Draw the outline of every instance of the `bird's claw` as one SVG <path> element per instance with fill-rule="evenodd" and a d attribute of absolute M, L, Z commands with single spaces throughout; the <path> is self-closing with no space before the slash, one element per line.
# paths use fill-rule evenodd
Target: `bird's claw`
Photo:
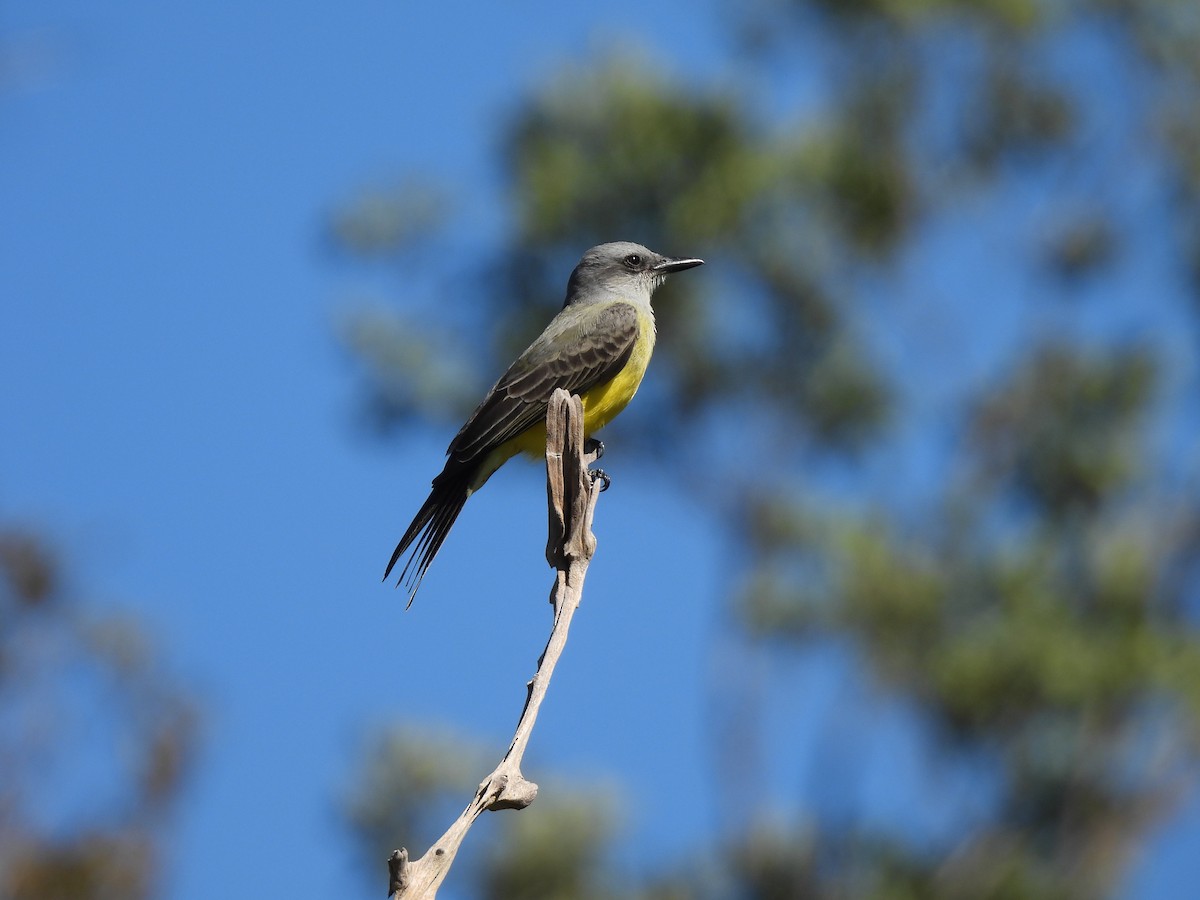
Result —
<path fill-rule="evenodd" d="M 595 469 L 590 471 L 591 480 L 593 485 L 600 481 L 599 492 L 603 493 L 610 487 L 612 479 L 603 469 Z"/>
<path fill-rule="evenodd" d="M 599 460 L 604 455 L 605 447 L 603 441 L 595 438 L 586 438 L 584 445 L 584 451 L 586 455 L 591 456 L 593 461 Z"/>

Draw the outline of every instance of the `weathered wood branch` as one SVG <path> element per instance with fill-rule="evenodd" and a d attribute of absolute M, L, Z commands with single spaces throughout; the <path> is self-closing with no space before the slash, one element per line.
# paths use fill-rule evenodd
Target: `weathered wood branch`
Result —
<path fill-rule="evenodd" d="M 522 776 L 520 765 L 555 667 L 564 649 L 572 617 L 580 602 L 584 579 L 597 542 L 591 528 L 600 485 L 594 484 L 588 466 L 596 457 L 584 450 L 583 411 L 581 400 L 560 389 L 554 392 L 547 411 L 547 486 L 549 517 L 549 535 L 546 552 L 547 561 L 556 569 L 556 580 L 550 596 L 554 616 L 553 627 L 532 679 L 528 682 L 526 699 L 512 742 L 498 766 L 481 782 L 472 801 L 452 825 L 423 856 L 410 862 L 406 848 L 395 850 L 389 859 L 389 893 L 394 900 L 432 900 L 447 874 L 470 827 L 484 810 L 521 809 L 531 804 L 537 795 L 537 785 Z"/>

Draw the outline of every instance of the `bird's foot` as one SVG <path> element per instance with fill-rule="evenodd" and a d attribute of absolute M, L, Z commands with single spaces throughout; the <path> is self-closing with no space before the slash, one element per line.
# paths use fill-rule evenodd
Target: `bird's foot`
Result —
<path fill-rule="evenodd" d="M 604 455 L 605 449 L 605 445 L 601 440 L 588 437 L 584 443 L 584 452 L 593 462 L 599 460 Z"/>
<path fill-rule="evenodd" d="M 593 485 L 600 481 L 599 491 L 602 493 L 610 487 L 612 479 L 603 469 L 595 469 L 590 471 L 591 480 Z"/>

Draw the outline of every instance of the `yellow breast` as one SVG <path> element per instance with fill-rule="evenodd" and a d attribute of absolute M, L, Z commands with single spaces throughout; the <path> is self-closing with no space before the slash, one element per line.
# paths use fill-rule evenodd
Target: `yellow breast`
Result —
<path fill-rule="evenodd" d="M 593 388 L 581 395 L 584 411 L 585 432 L 589 435 L 602 428 L 624 409 L 636 393 L 648 366 L 654 347 L 656 335 L 653 319 L 648 315 L 639 313 L 639 335 L 628 361 L 622 370 L 607 382 Z"/>
<path fill-rule="evenodd" d="M 639 312 L 639 335 L 626 366 L 611 379 L 581 394 L 584 411 L 585 433 L 589 436 L 603 427 L 625 408 L 636 393 L 647 368 L 654 347 L 656 335 L 652 316 Z M 545 422 L 541 421 L 535 426 L 494 451 L 484 469 L 486 473 L 475 487 L 481 485 L 500 464 L 520 451 L 538 457 L 544 456 L 546 443 Z"/>

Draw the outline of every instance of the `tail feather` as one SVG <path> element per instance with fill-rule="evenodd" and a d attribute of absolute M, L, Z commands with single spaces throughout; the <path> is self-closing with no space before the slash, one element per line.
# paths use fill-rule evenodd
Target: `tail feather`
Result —
<path fill-rule="evenodd" d="M 435 509 L 412 553 L 400 574 L 400 582 L 407 582 L 413 593 L 443 542 L 467 498 L 464 495 L 456 501 L 452 498 Z"/>
<path fill-rule="evenodd" d="M 383 577 L 386 581 L 402 556 L 411 549 L 411 554 L 402 569 L 396 587 L 403 584 L 411 605 L 427 571 L 467 500 L 472 473 L 472 468 L 456 466 L 452 460 L 439 476 L 434 479 L 431 493 L 414 518 L 392 554 Z"/>

